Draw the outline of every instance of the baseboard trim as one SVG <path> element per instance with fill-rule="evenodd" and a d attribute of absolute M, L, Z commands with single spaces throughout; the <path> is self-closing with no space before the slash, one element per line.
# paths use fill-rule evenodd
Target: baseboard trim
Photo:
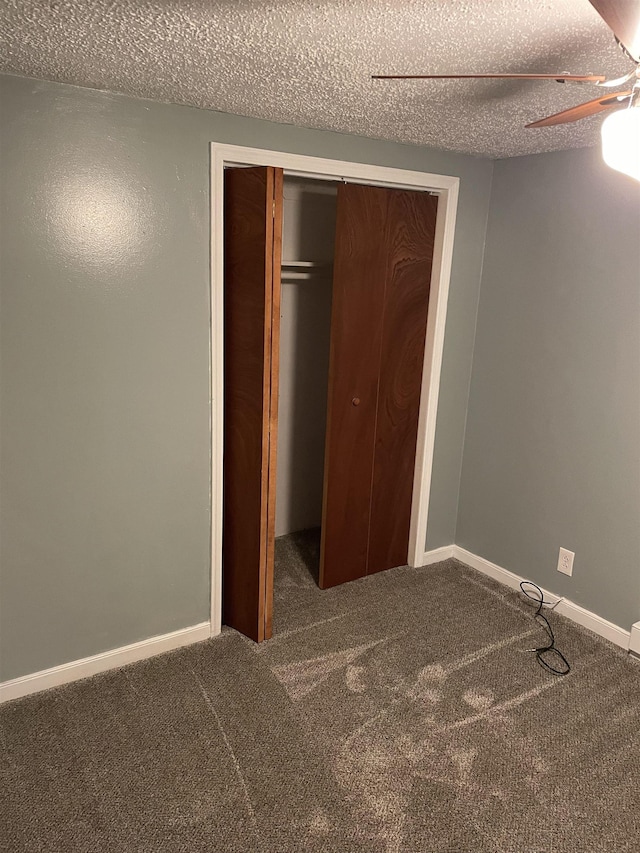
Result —
<path fill-rule="evenodd" d="M 453 557 L 454 545 L 450 545 L 424 552 L 416 566 L 417 567 L 421 567 L 429 565 L 449 559 Z"/>
<path fill-rule="evenodd" d="M 209 638 L 211 634 L 209 621 L 147 639 L 131 644 L 4 682 L 0 683 L 0 704 L 54 687 L 58 686 L 161 654 Z"/>
<path fill-rule="evenodd" d="M 555 611 L 584 627 L 625 649 L 631 650 L 630 644 L 631 632 L 622 628 L 573 602 L 543 589 L 545 599 L 557 604 Z M 525 579 L 459 546 L 452 546 L 453 558 L 514 589 L 518 589 L 521 581 Z M 638 629 L 638 654 L 640 654 L 640 623 L 637 623 Z"/>
<path fill-rule="evenodd" d="M 196 625 L 146 639 L 141 641 L 4 682 L 0 682 L 0 704 L 54 687 L 59 686 L 211 638 L 210 622 L 203 622 Z M 640 657 L 640 622 L 635 623 L 629 631 L 564 598 L 554 610 L 575 622 Z M 457 545 L 450 545 L 424 552 L 419 566 L 427 566 L 453 558 L 513 589 L 517 589 L 524 578 Z M 555 594 L 543 589 L 545 599 L 556 603 L 560 597 Z"/>

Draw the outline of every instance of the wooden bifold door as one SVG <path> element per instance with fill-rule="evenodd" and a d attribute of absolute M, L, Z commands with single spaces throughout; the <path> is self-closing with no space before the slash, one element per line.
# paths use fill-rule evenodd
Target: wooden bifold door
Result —
<path fill-rule="evenodd" d="M 427 193 L 348 184 L 338 188 L 331 331 L 331 344 L 320 573 L 320 586 L 324 588 L 405 563 L 407 559 L 421 386 L 437 205 L 437 197 Z"/>
<path fill-rule="evenodd" d="M 259 642 L 270 637 L 272 629 L 277 425 L 281 247 L 282 237 L 282 169 L 257 167 L 225 170 L 224 289 L 225 313 L 224 382 L 223 613 L 223 622 Z"/>
<path fill-rule="evenodd" d="M 407 562 L 420 396 L 438 198 L 430 193 L 342 183 L 338 189 L 334 263 L 320 573 L 322 589 Z M 225 400 L 223 576 L 223 621 L 258 641 L 271 636 L 273 581 L 281 240 L 282 236 L 282 170 L 270 167 L 225 170 Z"/>

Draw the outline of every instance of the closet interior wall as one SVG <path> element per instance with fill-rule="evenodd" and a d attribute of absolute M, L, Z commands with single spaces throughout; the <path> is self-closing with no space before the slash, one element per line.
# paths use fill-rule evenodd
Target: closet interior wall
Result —
<path fill-rule="evenodd" d="M 279 391 L 276 489 L 276 513 L 275 536 L 321 526 L 326 425 L 332 290 L 332 270 L 335 236 L 337 185 L 332 182 L 285 175 L 284 182 Z"/>

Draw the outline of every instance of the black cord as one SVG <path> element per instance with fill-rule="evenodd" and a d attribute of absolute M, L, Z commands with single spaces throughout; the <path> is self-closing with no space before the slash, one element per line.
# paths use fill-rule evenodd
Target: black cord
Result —
<path fill-rule="evenodd" d="M 538 663 L 549 672 L 555 675 L 562 676 L 566 675 L 570 672 L 571 668 L 565 656 L 555 647 L 555 636 L 547 618 L 542 612 L 544 604 L 544 595 L 540 587 L 530 581 L 521 581 L 520 588 L 525 597 L 538 604 L 537 610 L 534 616 L 536 620 L 546 631 L 549 637 L 549 644 L 530 650 L 535 652 Z M 533 595 L 524 587 L 530 587 L 537 591 L 538 595 Z"/>

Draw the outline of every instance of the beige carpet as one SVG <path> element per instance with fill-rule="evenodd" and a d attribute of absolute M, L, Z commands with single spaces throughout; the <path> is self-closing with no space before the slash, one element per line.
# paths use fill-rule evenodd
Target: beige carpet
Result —
<path fill-rule="evenodd" d="M 640 664 L 602 640 L 551 613 L 558 642 L 574 668 L 566 679 L 548 675 L 525 649 L 545 639 L 521 598 L 453 560 L 420 570 L 400 568 L 322 593 L 315 585 L 310 570 L 318 560 L 314 535 L 295 535 L 278 540 L 274 639 L 258 647 L 230 630 L 215 640 L 0 707 L 0 850 L 7 851 L 157 853 L 331 851 L 346 853 L 621 853 L 640 850 Z"/>

